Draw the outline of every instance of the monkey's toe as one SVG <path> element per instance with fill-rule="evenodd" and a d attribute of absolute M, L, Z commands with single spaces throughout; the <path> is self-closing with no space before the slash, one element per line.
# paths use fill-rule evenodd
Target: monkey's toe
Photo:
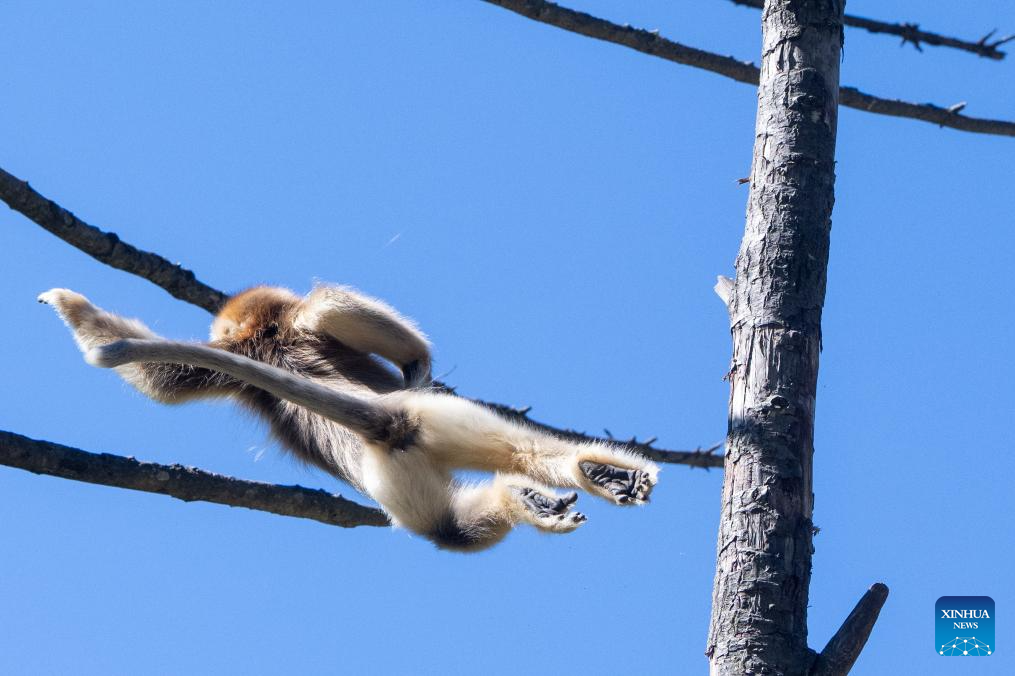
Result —
<path fill-rule="evenodd" d="M 545 531 L 562 533 L 573 531 L 586 521 L 587 517 L 579 512 L 571 511 L 571 507 L 578 499 L 577 493 L 573 491 L 559 498 L 551 495 L 547 495 L 527 486 L 513 489 L 520 503 L 531 515 L 533 525 Z"/>
<path fill-rule="evenodd" d="M 57 289 L 55 288 L 39 294 L 37 298 L 38 303 L 54 305 L 57 303 L 61 291 L 62 292 L 67 290 L 62 289 Z"/>
<path fill-rule="evenodd" d="M 650 495 L 656 481 L 648 472 L 636 469 L 628 469 L 591 461 L 583 461 L 578 464 L 582 472 L 591 483 L 601 489 L 604 496 L 612 499 L 617 505 L 639 505 L 649 501 Z"/>
<path fill-rule="evenodd" d="M 570 512 L 553 517 L 554 522 L 551 527 L 546 529 L 556 532 L 570 532 L 576 529 L 582 524 L 587 521 L 587 517 L 582 512 Z"/>
<path fill-rule="evenodd" d="M 575 530 L 587 521 L 587 517 L 581 512 L 576 512 L 568 511 L 561 514 L 557 514 L 549 516 L 537 517 L 536 522 L 537 527 L 545 531 L 557 533 L 567 533 Z"/>
<path fill-rule="evenodd" d="M 562 497 L 548 496 L 534 489 L 527 487 L 514 489 L 525 508 L 538 517 L 558 516 L 567 513 L 572 505 L 577 501 L 577 493 L 573 491 Z"/>

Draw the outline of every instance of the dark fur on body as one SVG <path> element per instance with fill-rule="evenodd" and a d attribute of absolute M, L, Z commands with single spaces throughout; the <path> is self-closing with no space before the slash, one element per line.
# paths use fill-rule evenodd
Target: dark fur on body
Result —
<path fill-rule="evenodd" d="M 330 336 L 296 330 L 293 323 L 301 300 L 298 296 L 266 296 L 263 289 L 256 287 L 234 297 L 220 312 L 219 317 L 243 319 L 242 328 L 209 343 L 214 347 L 283 369 L 341 391 L 386 394 L 404 388 L 403 379 L 370 355 L 354 350 Z M 217 372 L 196 368 L 193 372 L 209 382 L 219 379 L 227 380 L 239 401 L 268 423 L 272 436 L 301 461 L 333 474 L 362 490 L 356 461 L 362 452 L 362 442 L 358 435 L 338 424 L 284 400 L 266 391 Z"/>

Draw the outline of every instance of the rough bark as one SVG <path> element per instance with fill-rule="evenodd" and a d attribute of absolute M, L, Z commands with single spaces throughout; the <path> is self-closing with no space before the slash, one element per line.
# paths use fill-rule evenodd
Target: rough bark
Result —
<path fill-rule="evenodd" d="M 177 464 L 164 465 L 111 454 L 96 454 L 45 441 L 36 440 L 6 431 L 0 431 L 0 464 L 41 474 L 79 481 L 167 495 L 185 501 L 203 501 L 269 512 L 279 515 L 312 519 L 326 524 L 344 527 L 390 525 L 384 513 L 377 509 L 364 506 L 322 490 L 314 490 L 298 486 L 284 486 L 232 478 Z"/>
<path fill-rule="evenodd" d="M 759 69 L 751 63 L 681 44 L 663 37 L 657 32 L 614 23 L 543 0 L 483 0 L 531 19 L 586 36 L 624 46 L 655 57 L 709 71 L 743 83 L 758 85 Z M 970 117 L 960 114 L 966 103 L 944 107 L 931 104 L 919 104 L 867 94 L 853 87 L 844 87 L 840 93 L 838 104 L 871 113 L 914 119 L 973 133 L 1015 136 L 1015 122 Z"/>
<path fill-rule="evenodd" d="M 807 648 L 807 607 L 812 555 L 812 467 L 815 397 L 833 196 L 839 70 L 844 0 L 770 0 L 762 13 L 763 45 L 751 187 L 745 232 L 736 264 L 736 278 L 728 296 L 733 346 L 727 446 L 711 623 L 706 651 L 712 674 L 805 674 L 814 655 Z"/>

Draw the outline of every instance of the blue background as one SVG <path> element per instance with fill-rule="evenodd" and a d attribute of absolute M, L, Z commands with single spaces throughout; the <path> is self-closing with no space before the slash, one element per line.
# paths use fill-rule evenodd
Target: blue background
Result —
<path fill-rule="evenodd" d="M 263 281 L 306 291 L 315 279 L 354 284 L 418 319 L 436 344 L 437 371 L 466 394 L 533 408 L 534 418 L 592 432 L 659 437 L 661 448 L 708 446 L 725 435 L 729 338 L 725 311 L 711 290 L 716 274 L 730 274 L 742 232 L 754 127 L 755 93 L 749 86 L 528 21 L 481 2 L 126 3 L 33 1 L 4 3 L 0 164 L 87 220 L 195 270 L 200 278 L 229 292 Z M 574 535 L 552 538 L 521 529 L 495 550 L 469 557 L 440 552 L 401 531 L 333 529 L 317 523 L 0 470 L 0 658 L 9 673 L 265 673 L 286 671 L 426 674 L 548 672 L 703 673 L 722 473 L 667 466 L 653 504 L 635 512 L 581 499 L 590 522 Z M 821 649 L 870 583 L 883 579 L 893 590 L 855 674 L 954 673 L 929 647 L 928 611 L 941 595 L 989 594 L 1003 612 L 1013 599 L 1012 380 L 1015 141 L 842 109 L 837 188 L 817 416 L 815 478 L 817 535 L 809 620 L 811 646 Z M 0 212 L 0 300 L 4 312 L 1 428 L 86 449 L 189 464 L 251 479 L 349 489 L 294 464 L 270 445 L 261 426 L 222 402 L 163 408 L 130 390 L 112 374 L 87 367 L 51 311 L 34 303 L 39 291 L 64 285 L 175 338 L 203 338 L 210 318 L 141 279 L 100 265 L 11 211 Z M 968 114 L 1013 119 L 1013 56 L 1000 63 L 930 46 L 921 54 L 893 39 L 848 29 L 842 81 L 879 94 L 946 105 L 967 99 Z M 759 14 L 721 1 L 574 2 L 581 9 L 741 59 L 759 60 Z M 849 11 L 975 38 L 994 26 L 1015 31 L 1015 10 L 996 3 L 854 2 Z M 1013 673 L 1015 665 L 1006 650 L 978 663 L 979 673 Z"/>
<path fill-rule="evenodd" d="M 995 602 L 988 596 L 946 596 L 938 599 L 935 605 L 935 651 L 946 656 L 970 656 L 959 654 L 959 650 L 971 653 L 972 656 L 991 657 L 996 649 L 995 612 Z M 946 618 L 944 610 L 959 610 L 984 611 L 987 617 L 971 618 Z M 946 648 L 948 642 L 953 641 L 952 645 L 957 645 L 954 641 L 961 637 L 964 644 L 975 638 L 973 647 L 979 650 L 964 650 L 970 646 L 962 645 L 956 649 Z M 956 629 L 955 623 L 971 623 L 977 625 L 975 629 Z M 981 646 L 988 648 L 990 654 L 984 655 Z"/>

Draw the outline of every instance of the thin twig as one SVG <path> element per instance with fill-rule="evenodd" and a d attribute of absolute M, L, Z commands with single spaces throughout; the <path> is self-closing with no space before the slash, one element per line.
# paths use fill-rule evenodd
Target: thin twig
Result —
<path fill-rule="evenodd" d="M 527 410 L 523 412 L 513 407 L 473 398 L 467 398 L 471 401 L 496 412 L 502 416 L 558 437 L 577 442 L 599 442 L 639 453 L 654 461 L 672 464 L 680 464 L 708 469 L 724 467 L 724 457 L 715 453 L 722 447 L 724 441 L 705 449 L 700 448 L 690 451 L 655 449 L 651 445 L 656 439 L 652 438 L 644 442 L 638 442 L 635 438 L 625 441 L 616 440 L 612 436 L 600 437 L 567 429 L 558 428 L 534 420 L 528 417 Z M 435 383 L 435 386 L 449 392 L 454 391 L 443 383 Z"/>
<path fill-rule="evenodd" d="M 169 264 L 161 256 L 138 249 L 121 241 L 117 235 L 104 232 L 82 221 L 68 211 L 29 187 L 27 183 L 0 168 L 0 199 L 39 225 L 57 234 L 68 243 L 89 253 L 98 260 L 141 277 L 169 291 L 173 296 L 212 312 L 228 299 L 227 295 L 197 280 L 193 273 L 178 266 L 153 275 L 150 261 L 154 260 Z M 716 448 L 691 451 L 680 451 L 656 449 L 645 443 L 632 442 L 626 443 L 579 433 L 532 421 L 527 417 L 530 407 L 522 409 L 476 399 L 471 400 L 509 418 L 525 422 L 545 432 L 576 441 L 600 441 L 639 452 L 656 461 L 706 468 L 723 466 L 723 458 L 714 454 Z M 94 253 L 96 238 L 114 241 L 116 245 L 115 264 L 108 261 L 109 256 Z M 455 393 L 455 389 L 437 382 L 446 392 Z"/>
<path fill-rule="evenodd" d="M 185 501 L 203 501 L 269 512 L 285 516 L 305 518 L 343 527 L 391 525 L 384 513 L 377 509 L 361 505 L 323 490 L 314 490 L 298 486 L 287 486 L 237 479 L 177 464 L 164 465 L 111 454 L 96 454 L 46 441 L 36 440 L 7 431 L 0 431 L 0 464 L 42 474 L 85 482 L 167 495 Z"/>
<path fill-rule="evenodd" d="M 889 593 L 888 587 L 882 583 L 874 583 L 863 596 L 817 658 L 811 671 L 812 676 L 844 676 L 848 674 L 866 643 Z"/>
<path fill-rule="evenodd" d="M 759 70 L 754 64 L 687 46 L 664 38 L 657 32 L 620 25 L 542 0 L 483 0 L 531 19 L 589 37 L 620 45 L 670 61 L 710 71 L 743 83 L 757 85 L 759 81 Z M 853 87 L 841 87 L 839 101 L 841 105 L 872 113 L 920 120 L 968 132 L 1009 136 L 1015 136 L 1015 122 L 968 117 L 933 104 L 919 104 L 883 98 L 861 92 Z"/>
<path fill-rule="evenodd" d="M 902 38 L 902 44 L 911 43 L 918 51 L 922 51 L 921 43 L 934 46 L 949 47 L 969 52 L 985 58 L 1000 60 L 1005 59 L 1006 53 L 997 48 L 1014 39 L 1015 35 L 1011 35 L 992 41 L 990 39 L 995 31 L 991 31 L 978 41 L 970 41 L 954 38 L 923 30 L 915 23 L 889 23 L 846 14 L 844 18 L 845 25 L 864 29 L 871 33 L 893 35 Z M 764 0 L 731 0 L 734 4 L 759 9 L 763 8 Z"/>

